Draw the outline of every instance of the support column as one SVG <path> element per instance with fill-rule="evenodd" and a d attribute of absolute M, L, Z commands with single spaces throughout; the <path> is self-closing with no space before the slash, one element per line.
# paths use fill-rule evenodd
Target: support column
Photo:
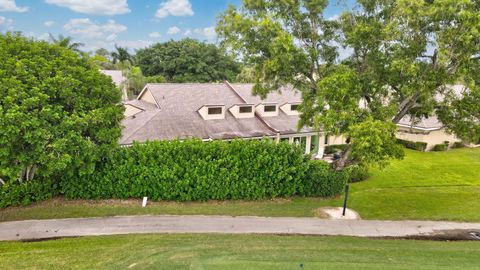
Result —
<path fill-rule="evenodd" d="M 323 133 L 319 133 L 319 141 L 318 152 L 316 158 L 320 159 L 323 158 L 325 149 L 325 134 Z"/>
<path fill-rule="evenodd" d="M 309 134 L 306 138 L 305 153 L 308 154 L 310 153 L 311 149 L 311 144 L 312 138 Z"/>
<path fill-rule="evenodd" d="M 294 143 L 294 138 L 293 137 L 289 137 L 289 143 L 292 144 Z"/>

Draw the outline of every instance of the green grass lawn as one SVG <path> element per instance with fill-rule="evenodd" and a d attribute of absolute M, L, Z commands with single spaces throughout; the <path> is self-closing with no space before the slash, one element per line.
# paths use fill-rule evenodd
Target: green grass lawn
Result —
<path fill-rule="evenodd" d="M 480 221 L 480 149 L 468 149 L 464 148 L 443 152 L 420 152 L 407 150 L 405 160 L 395 161 L 384 170 L 372 169 L 370 179 L 363 182 L 352 184 L 349 202 L 349 207 L 359 212 L 363 219 L 384 219 L 401 220 L 405 219 L 432 220 Z M 0 210 L 0 221 L 77 217 L 150 214 L 219 215 L 292 216 L 315 216 L 317 208 L 325 206 L 342 206 L 342 197 L 329 199 L 311 198 L 297 198 L 247 202 L 243 201 L 221 202 L 192 202 L 188 203 L 158 202 L 151 203 L 147 208 L 140 208 L 141 200 L 119 201 L 68 201 L 56 199 L 26 207 L 17 207 Z"/>
<path fill-rule="evenodd" d="M 2 269 L 176 269 L 227 269 L 231 270 L 264 269 L 416 269 L 479 269 L 478 257 L 480 246 L 477 242 L 443 242 L 404 240 L 389 240 L 342 237 L 330 237 L 255 235 L 153 234 L 151 235 L 132 235 L 97 237 L 73 238 L 42 242 L 25 243 L 15 242 L 0 242 L 0 260 Z M 303 263 L 304 267 L 299 266 Z"/>

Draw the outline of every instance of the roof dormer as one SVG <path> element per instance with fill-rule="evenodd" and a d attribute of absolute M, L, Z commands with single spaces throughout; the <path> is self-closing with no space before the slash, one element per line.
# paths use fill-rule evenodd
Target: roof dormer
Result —
<path fill-rule="evenodd" d="M 198 111 L 198 112 L 202 117 L 205 120 L 212 120 L 225 119 L 225 105 L 203 105 Z"/>
<path fill-rule="evenodd" d="M 229 110 L 232 115 L 236 118 L 240 119 L 245 118 L 252 118 L 255 116 L 254 105 L 252 104 L 238 104 L 233 106 L 229 109 Z"/>
<path fill-rule="evenodd" d="M 278 103 L 260 103 L 262 104 L 258 104 L 255 108 L 255 110 L 260 116 L 265 117 L 269 117 L 278 116 L 278 114 L 279 108 Z"/>
<path fill-rule="evenodd" d="M 141 100 L 145 102 L 147 102 L 153 104 L 157 106 L 157 108 L 161 108 L 160 107 L 154 97 L 152 93 L 148 87 L 148 85 L 146 85 L 143 90 L 142 90 L 137 98 L 137 100 Z"/>
<path fill-rule="evenodd" d="M 298 110 L 298 106 L 301 104 L 298 102 L 296 103 L 286 103 L 284 104 L 280 107 L 283 112 L 288 115 L 298 115 L 301 113 Z"/>

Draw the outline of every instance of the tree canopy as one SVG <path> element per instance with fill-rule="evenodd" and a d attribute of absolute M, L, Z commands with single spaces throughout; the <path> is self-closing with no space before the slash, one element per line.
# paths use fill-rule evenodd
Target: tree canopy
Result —
<path fill-rule="evenodd" d="M 121 133 L 120 121 L 123 117 L 123 108 L 120 103 L 120 92 L 112 83 L 110 78 L 101 74 L 88 58 L 81 56 L 62 46 L 40 41 L 34 41 L 16 34 L 0 35 L 0 99 L 0 178 L 2 182 L 26 181 L 42 177 L 53 178 L 79 169 L 83 171 L 91 169 L 92 162 L 99 159 L 105 151 L 116 145 Z"/>
<path fill-rule="evenodd" d="M 357 0 L 358 5 L 335 20 L 325 18 L 324 10 L 328 4 L 328 0 L 244 0 L 241 8 L 230 7 L 220 18 L 217 28 L 223 45 L 243 56 L 246 63 L 254 66 L 256 78 L 255 93 L 263 95 L 276 90 L 283 85 L 293 85 L 302 92 L 303 98 L 300 126 L 309 125 L 330 134 L 347 136 L 349 144 L 336 164 L 338 170 L 351 163 L 376 163 L 384 166 L 390 158 L 402 158 L 402 150 L 395 142 L 396 125 L 404 116 L 410 116 L 414 121 L 424 117 L 438 116 L 447 129 L 468 142 L 480 138 L 479 66 L 480 44 L 480 3 L 472 0 Z M 453 93 L 451 85 L 461 81 L 469 89 L 461 93 Z M 339 59 L 340 46 L 353 53 L 346 59 Z"/>
<path fill-rule="evenodd" d="M 240 66 L 232 57 L 227 55 L 214 44 L 208 44 L 192 39 L 184 39 L 179 41 L 170 41 L 153 45 L 148 48 L 138 50 L 136 55 L 137 63 L 146 76 L 151 76 L 162 75 L 167 81 L 174 82 L 214 82 L 228 80 L 234 81 L 237 75 L 240 71 Z"/>

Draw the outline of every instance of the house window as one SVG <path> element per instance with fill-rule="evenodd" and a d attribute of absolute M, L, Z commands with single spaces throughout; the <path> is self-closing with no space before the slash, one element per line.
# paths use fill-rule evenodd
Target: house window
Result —
<path fill-rule="evenodd" d="M 264 108 L 264 112 L 276 112 L 276 105 L 265 105 Z"/>
<path fill-rule="evenodd" d="M 211 107 L 213 108 L 208 108 L 208 114 L 211 115 L 217 115 L 222 114 L 222 108 L 220 107 Z"/>
<path fill-rule="evenodd" d="M 291 111 L 297 111 L 298 109 L 298 105 L 296 104 L 292 105 L 291 106 Z"/>
<path fill-rule="evenodd" d="M 241 106 L 243 107 L 239 107 L 239 112 L 242 113 L 251 113 L 252 111 L 252 106 Z"/>

